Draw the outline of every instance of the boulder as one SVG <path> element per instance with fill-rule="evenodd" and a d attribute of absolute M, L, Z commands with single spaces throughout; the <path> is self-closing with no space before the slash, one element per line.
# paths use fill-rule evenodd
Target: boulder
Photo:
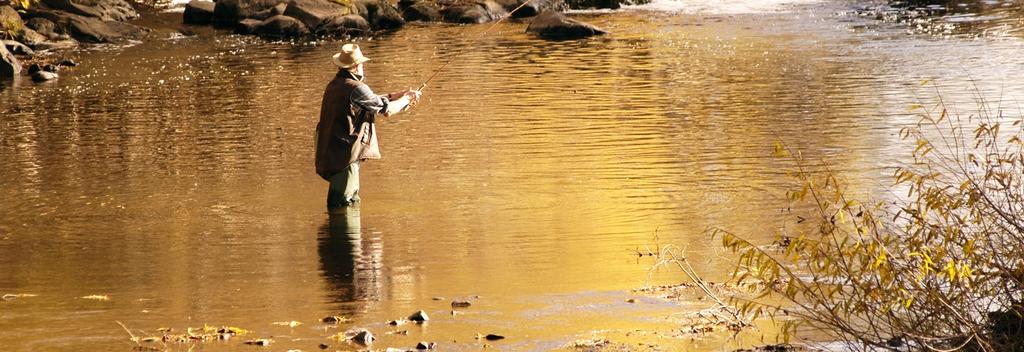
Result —
<path fill-rule="evenodd" d="M 24 27 L 19 35 L 18 34 L 17 40 L 33 48 L 43 44 L 48 40 L 48 37 L 43 35 L 28 27 Z"/>
<path fill-rule="evenodd" d="M 417 2 L 410 3 L 406 6 L 403 6 L 402 17 L 407 21 L 415 21 L 436 22 L 442 19 L 440 8 L 432 2 L 426 1 L 415 1 Z"/>
<path fill-rule="evenodd" d="M 397 29 L 401 27 L 405 24 L 405 20 L 398 8 L 385 0 L 379 0 L 376 7 L 376 11 L 372 12 L 371 16 L 368 20 L 372 28 L 377 29 Z"/>
<path fill-rule="evenodd" d="M 37 64 L 32 64 L 28 70 L 29 75 L 31 76 L 33 81 L 38 82 L 42 82 L 52 80 L 58 78 L 58 75 L 56 74 L 56 70 L 52 65 L 48 65 L 45 67 L 41 67 Z"/>
<path fill-rule="evenodd" d="M 511 12 L 515 10 L 511 15 L 514 18 L 530 17 L 535 16 L 545 11 L 550 10 L 559 11 L 565 9 L 565 4 L 563 0 L 531 0 L 524 5 L 522 4 L 528 0 L 500 0 L 499 2 L 507 11 Z"/>
<path fill-rule="evenodd" d="M 276 38 L 288 38 L 304 36 L 310 33 L 307 27 L 298 19 L 291 17 L 282 15 L 278 15 L 267 19 L 260 23 L 255 30 L 255 34 L 265 37 Z"/>
<path fill-rule="evenodd" d="M 284 15 L 285 12 L 289 4 L 283 2 L 267 9 L 256 13 L 251 18 L 262 20 L 264 20 L 274 16 L 280 15 Z"/>
<path fill-rule="evenodd" d="M 103 21 L 97 18 L 83 16 L 62 11 L 45 10 L 34 12 L 34 16 L 43 18 L 52 22 L 59 28 L 63 28 L 71 35 L 75 38 L 81 41 L 96 43 L 112 42 L 127 37 L 134 37 L 139 35 L 145 31 L 136 26 L 122 22 L 110 21 Z"/>
<path fill-rule="evenodd" d="M 127 0 L 40 0 L 44 5 L 50 9 L 62 11 L 88 17 L 96 18 L 103 21 L 124 21 L 136 18 L 140 15 L 138 13 Z"/>
<path fill-rule="evenodd" d="M 360 0 L 356 2 L 356 7 L 359 14 L 366 18 L 372 29 L 395 29 L 399 28 L 405 24 L 405 20 L 398 8 L 391 4 L 386 0 Z"/>
<path fill-rule="evenodd" d="M 619 9 L 621 5 L 619 0 L 564 0 L 567 7 L 571 9 Z"/>
<path fill-rule="evenodd" d="M 241 19 L 252 18 L 255 14 L 268 9 L 284 1 L 282 0 L 218 0 L 215 5 L 214 14 L 214 24 L 231 26 L 237 24 Z"/>
<path fill-rule="evenodd" d="M 57 39 L 56 26 L 53 22 L 45 18 L 39 17 L 35 17 L 30 19 L 26 23 L 26 27 L 33 30 L 42 35 L 50 39 Z"/>
<path fill-rule="evenodd" d="M 419 323 L 421 323 L 425 322 L 429 320 L 429 318 L 426 312 L 422 310 L 420 310 L 408 316 L 407 320 Z"/>
<path fill-rule="evenodd" d="M 357 34 L 365 32 L 369 30 L 370 26 L 367 20 L 361 16 L 352 14 L 352 15 L 339 16 L 331 17 L 314 30 L 318 36 L 342 36 L 350 34 Z"/>
<path fill-rule="evenodd" d="M 207 25 L 212 23 L 216 4 L 212 1 L 200 0 L 191 0 L 185 7 L 183 14 L 183 23 L 188 24 Z"/>
<path fill-rule="evenodd" d="M 528 26 L 526 32 L 535 34 L 543 38 L 552 39 L 574 39 L 606 34 L 607 32 L 592 25 L 567 18 L 560 13 L 551 10 L 540 13 Z"/>
<path fill-rule="evenodd" d="M 364 345 L 370 345 L 375 339 L 374 335 L 368 330 L 364 329 L 357 329 L 349 332 L 348 335 L 351 336 L 351 340 L 357 343 Z"/>
<path fill-rule="evenodd" d="M 32 74 L 31 75 L 32 80 L 36 82 L 43 82 L 53 80 L 58 78 L 58 74 L 53 72 L 43 71 L 39 71 Z"/>
<path fill-rule="evenodd" d="M 16 77 L 20 73 L 22 68 L 19 62 L 12 53 L 9 52 L 4 46 L 0 45 L 0 78 Z"/>
<path fill-rule="evenodd" d="M 34 52 L 31 48 L 24 44 L 17 41 L 11 40 L 1 40 L 3 46 L 10 52 L 16 55 L 25 56 L 33 56 Z"/>
<path fill-rule="evenodd" d="M 255 34 L 256 28 L 260 26 L 263 21 L 255 19 L 243 19 L 237 23 L 235 30 L 236 33 L 241 34 Z"/>
<path fill-rule="evenodd" d="M 503 6 L 492 0 L 483 0 L 475 3 L 462 5 L 457 5 L 446 8 L 442 11 L 443 18 L 446 22 L 457 23 L 467 23 L 474 24 L 485 23 L 495 21 L 503 17 L 508 14 Z"/>
<path fill-rule="evenodd" d="M 329 19 L 335 17 L 348 15 L 354 12 L 352 8 L 327 0 L 290 0 L 284 13 L 284 15 L 299 19 L 307 28 L 317 28 Z"/>

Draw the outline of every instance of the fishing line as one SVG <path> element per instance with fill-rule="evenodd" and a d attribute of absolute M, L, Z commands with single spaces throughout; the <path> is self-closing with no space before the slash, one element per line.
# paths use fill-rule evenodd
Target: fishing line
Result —
<path fill-rule="evenodd" d="M 479 33 L 470 44 L 457 52 L 444 64 L 434 71 L 434 73 L 416 90 L 421 91 L 427 86 L 427 84 L 439 75 L 442 71 L 459 57 L 463 53 L 473 46 L 482 39 L 484 35 L 500 23 L 525 6 L 533 0 L 527 0 L 511 11 L 507 15 L 500 18 L 487 28 Z"/>

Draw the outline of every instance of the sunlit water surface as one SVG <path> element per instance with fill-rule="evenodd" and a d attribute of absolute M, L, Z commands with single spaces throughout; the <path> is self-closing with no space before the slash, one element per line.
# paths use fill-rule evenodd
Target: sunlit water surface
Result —
<path fill-rule="evenodd" d="M 7 351 L 127 351 L 133 346 L 115 320 L 150 333 L 161 327 L 233 325 L 254 331 L 249 337 L 275 337 L 271 350 L 312 349 L 346 327 L 369 327 L 381 338 L 374 346 L 412 347 L 418 341 L 436 341 L 446 350 L 478 350 L 477 333 L 507 335 L 490 346 L 506 350 L 546 350 L 592 334 L 674 329 L 665 317 L 708 306 L 704 302 L 672 303 L 643 298 L 631 305 L 632 289 L 648 284 L 650 259 L 638 260 L 632 251 L 655 243 L 684 245 L 696 269 L 712 281 L 730 272 L 730 257 L 702 230 L 715 224 L 767 243 L 778 229 L 791 163 L 771 157 L 776 139 L 831 163 L 856 193 L 885 198 L 891 166 L 906 159 L 912 147 L 898 138 L 899 129 L 915 122 L 910 104 L 932 103 L 936 89 L 965 113 L 973 109 L 973 88 L 1015 110 L 1024 93 L 1024 50 L 1019 17 L 995 10 L 996 17 L 962 32 L 922 33 L 908 25 L 855 14 L 853 3 L 750 4 L 736 1 L 711 9 L 661 3 L 609 13 L 583 13 L 575 16 L 610 30 L 610 36 L 578 41 L 543 41 L 524 34 L 525 22 L 502 23 L 477 46 L 466 47 L 482 26 L 410 25 L 397 32 L 359 42 L 369 57 L 368 83 L 380 92 L 415 86 L 452 55 L 468 50 L 426 89 L 424 101 L 409 112 L 379 123 L 384 159 L 364 163 L 358 233 L 329 220 L 324 208 L 326 184 L 313 173 L 313 135 L 323 88 L 335 72 L 329 59 L 341 42 L 270 43 L 200 30 L 198 35 L 78 53 L 82 66 L 47 84 L 6 83 L 0 95 L 0 294 L 37 294 L 0 302 L 0 349 Z M 728 341 L 648 336 L 638 339 L 680 349 L 719 350 L 759 343 L 754 336 Z M 427 326 L 390 327 L 384 323 L 422 309 L 433 317 Z M 233 340 L 203 344 L 203 350 L 253 350 Z M 650 277 L 650 283 L 682 283 L 682 274 L 665 270 Z M 353 318 L 337 330 L 316 322 L 329 314 Z M 451 315 L 451 298 L 473 298 L 474 306 Z M 271 324 L 292 319 L 306 323 L 293 329 Z M 82 299 L 88 295 L 108 295 L 109 301 Z"/>

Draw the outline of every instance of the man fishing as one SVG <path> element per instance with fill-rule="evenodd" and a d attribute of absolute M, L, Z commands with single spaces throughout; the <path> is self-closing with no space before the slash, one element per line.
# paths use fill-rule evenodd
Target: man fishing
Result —
<path fill-rule="evenodd" d="M 327 198 L 327 210 L 336 210 L 359 204 L 359 165 L 362 160 L 380 158 L 376 143 L 375 119 L 379 115 L 389 117 L 399 113 L 418 102 L 421 92 L 412 88 L 385 95 L 376 95 L 363 81 L 364 77 L 363 64 L 370 59 L 362 55 L 359 45 L 350 43 L 342 46 L 341 51 L 333 56 L 333 62 L 340 70 L 327 86 L 323 96 L 319 122 L 317 126 L 315 165 L 317 174 L 330 182 Z"/>

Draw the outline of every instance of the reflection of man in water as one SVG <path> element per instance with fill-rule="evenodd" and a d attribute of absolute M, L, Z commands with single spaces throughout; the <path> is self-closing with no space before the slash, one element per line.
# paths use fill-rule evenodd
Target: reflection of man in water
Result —
<path fill-rule="evenodd" d="M 323 97 L 319 122 L 317 126 L 316 149 L 316 170 L 319 175 L 330 182 L 327 200 L 328 209 L 339 209 L 359 203 L 359 161 L 371 158 L 377 158 L 375 131 L 373 125 L 376 115 L 391 116 L 397 114 L 418 101 L 421 92 L 410 89 L 384 95 L 376 95 L 363 81 L 364 76 L 363 65 L 368 59 L 361 52 L 358 45 L 352 43 L 343 45 L 340 52 L 334 55 L 334 64 L 340 68 L 334 79 L 327 85 Z"/>
<path fill-rule="evenodd" d="M 379 238 L 364 238 L 361 232 L 359 211 L 355 209 L 342 214 L 332 214 L 328 223 L 321 229 L 318 248 L 321 263 L 322 275 L 339 303 L 358 301 L 377 300 L 381 298 L 383 283 L 381 282 L 383 266 L 382 255 L 382 244 Z"/>

